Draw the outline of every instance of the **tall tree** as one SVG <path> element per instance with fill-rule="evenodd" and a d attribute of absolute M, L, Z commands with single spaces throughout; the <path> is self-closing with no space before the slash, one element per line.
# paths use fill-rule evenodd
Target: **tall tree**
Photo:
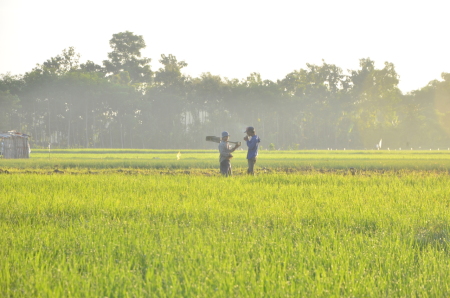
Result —
<path fill-rule="evenodd" d="M 436 108 L 441 126 L 446 130 L 447 136 L 450 136 L 450 73 L 442 73 L 441 77 L 442 77 L 443 81 L 439 83 L 436 93 L 435 102 Z"/>
<path fill-rule="evenodd" d="M 295 137 L 301 148 L 309 147 L 310 148 L 348 147 L 348 135 L 347 137 L 348 125 L 346 118 L 346 109 L 348 109 L 348 100 L 346 96 L 349 88 L 347 78 L 339 67 L 331 64 L 328 64 L 323 61 L 322 65 L 307 64 L 307 68 L 296 71 L 289 74 L 282 80 L 278 82 L 285 95 L 291 98 L 290 111 L 296 113 L 291 115 L 292 122 L 290 126 L 296 129 L 297 133 Z"/>
<path fill-rule="evenodd" d="M 246 126 L 253 126 L 258 127 L 258 134 L 266 140 L 272 140 L 277 139 L 278 146 L 281 140 L 275 127 L 281 127 L 284 120 L 282 114 L 285 110 L 286 106 L 281 97 L 281 93 L 277 84 L 269 80 L 263 80 L 259 73 L 252 73 L 240 81 L 228 81 L 232 93 L 224 98 L 224 103 L 225 111 L 229 111 L 227 127 L 238 126 L 233 129 L 243 130 Z M 281 133 L 282 137 L 285 134 Z"/>
<path fill-rule="evenodd" d="M 376 70 L 374 61 L 367 59 L 360 59 L 360 69 L 351 72 L 350 79 L 353 87 L 351 92 L 354 103 L 358 110 L 355 114 L 355 122 L 359 131 L 363 146 L 367 148 L 372 148 L 381 138 L 391 143 L 396 145 L 400 144 L 398 139 L 395 135 L 395 129 L 399 126 L 398 109 L 398 105 L 402 99 L 400 90 L 398 89 L 399 77 L 393 64 L 388 62 L 384 62 L 384 68 Z"/>
<path fill-rule="evenodd" d="M 211 135 L 220 131 L 220 125 L 219 123 L 220 115 L 223 115 L 223 109 L 224 99 L 230 92 L 229 85 L 220 76 L 216 76 L 209 73 L 204 73 L 198 78 L 194 78 L 189 86 L 187 94 L 186 115 L 186 127 L 191 137 L 188 141 L 193 147 L 202 143 L 204 148 L 210 148 L 209 144 L 205 144 L 202 136 Z"/>
<path fill-rule="evenodd" d="M 83 72 L 91 72 L 104 73 L 105 71 L 105 69 L 101 66 L 97 64 L 96 64 L 92 61 L 89 60 L 84 63 L 80 64 L 80 71 Z"/>
<path fill-rule="evenodd" d="M 75 52 L 75 47 L 69 47 L 68 49 L 64 49 L 61 54 L 51 58 L 46 61 L 41 65 L 38 64 L 35 70 L 45 71 L 54 74 L 61 75 L 70 71 L 78 69 L 80 65 L 79 62 L 80 54 Z"/>
<path fill-rule="evenodd" d="M 113 51 L 108 54 L 109 60 L 104 60 L 103 63 L 107 73 L 115 75 L 123 71 L 127 71 L 129 73 L 132 83 L 151 83 L 152 73 L 149 63 L 151 62 L 151 58 L 141 58 L 141 50 L 145 48 L 146 45 L 142 35 L 136 35 L 128 31 L 113 34 L 113 38 L 109 42 Z"/>
<path fill-rule="evenodd" d="M 19 98 L 15 95 L 10 94 L 9 90 L 5 91 L 0 90 L 0 132 L 5 131 L 14 130 L 20 130 L 20 127 L 15 127 L 15 124 L 13 120 L 15 109 L 19 108 Z"/>
<path fill-rule="evenodd" d="M 182 68 L 186 67 L 187 63 L 183 61 L 178 61 L 176 57 L 170 54 L 166 56 L 163 53 L 159 62 L 164 66 L 155 73 L 155 85 L 147 91 L 146 97 L 151 103 L 152 110 L 150 111 L 151 117 L 146 119 L 151 121 L 151 125 L 153 129 L 153 139 L 164 140 L 177 146 L 181 146 L 185 147 L 186 137 L 186 103 L 187 93 L 186 85 L 189 79 L 181 73 Z"/>

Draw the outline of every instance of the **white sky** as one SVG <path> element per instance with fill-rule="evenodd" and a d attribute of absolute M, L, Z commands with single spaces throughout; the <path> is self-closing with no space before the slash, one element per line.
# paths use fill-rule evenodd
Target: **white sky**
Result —
<path fill-rule="evenodd" d="M 450 46 L 448 13 L 450 9 L 450 0 L 307 0 L 279 0 L 275 1 L 253 0 L 148 0 L 144 1 L 84 0 L 72 1 L 50 0 L 0 0 L 0 73 L 23 74 L 32 69 L 35 65 L 61 53 L 63 49 L 73 46 L 81 56 L 81 61 L 91 60 L 100 65 L 110 51 L 109 42 L 113 34 L 127 30 L 144 37 L 147 47 L 142 53 L 144 57 L 152 58 L 151 69 L 156 70 L 161 66 L 158 62 L 161 54 L 172 54 L 188 63 L 184 73 L 195 77 L 206 71 L 223 77 L 243 79 L 252 72 L 259 72 L 263 79 L 276 80 L 281 79 L 294 70 L 306 67 L 306 63 L 321 64 L 322 59 L 345 70 L 359 68 L 359 59 L 368 57 L 375 61 L 377 68 L 382 68 L 385 61 L 394 63 L 397 72 L 400 76 L 400 89 L 405 92 L 422 88 L 431 80 L 440 79 L 441 72 L 450 72 Z"/>

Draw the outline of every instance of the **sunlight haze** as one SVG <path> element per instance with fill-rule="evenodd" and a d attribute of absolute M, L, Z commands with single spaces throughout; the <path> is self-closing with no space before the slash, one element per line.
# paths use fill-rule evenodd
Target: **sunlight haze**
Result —
<path fill-rule="evenodd" d="M 426 86 L 430 80 L 441 80 L 441 72 L 450 72 L 450 44 L 446 33 L 448 5 L 446 1 L 281 1 L 180 1 L 128 1 L 119 3 L 108 1 L 79 1 L 70 3 L 52 0 L 35 1 L 15 0 L 0 0 L 0 73 L 24 74 L 32 69 L 35 65 L 61 53 L 63 49 L 73 46 L 81 56 L 81 62 L 91 60 L 100 65 L 110 51 L 109 42 L 113 34 L 126 31 L 143 36 L 147 46 L 142 52 L 144 57 L 152 58 L 151 66 L 154 71 L 160 67 L 158 61 L 161 54 L 173 54 L 179 61 L 184 60 L 188 65 L 184 70 L 185 74 L 196 77 L 205 72 L 224 77 L 241 79 L 253 72 L 259 72 L 263 79 L 275 80 L 284 78 L 290 72 L 306 67 L 306 63 L 321 64 L 322 59 L 343 69 L 358 70 L 360 58 L 369 58 L 375 61 L 377 68 L 382 68 L 385 61 L 393 63 L 400 78 L 399 88 L 405 93 Z"/>

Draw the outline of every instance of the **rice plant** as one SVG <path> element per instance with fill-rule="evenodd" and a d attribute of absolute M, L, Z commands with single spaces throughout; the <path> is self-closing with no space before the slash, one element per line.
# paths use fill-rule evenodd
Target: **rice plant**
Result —
<path fill-rule="evenodd" d="M 6 174 L 0 176 L 0 228 L 1 232 L 0 261 L 0 297 L 278 297 L 408 297 L 415 296 L 446 297 L 450 295 L 449 204 L 448 188 L 450 177 L 446 172 L 413 171 L 361 172 L 356 173 L 311 171 L 302 174 L 276 173 L 229 177 L 193 175 L 128 175 L 124 172 L 95 175 L 41 175 L 37 173 Z"/>

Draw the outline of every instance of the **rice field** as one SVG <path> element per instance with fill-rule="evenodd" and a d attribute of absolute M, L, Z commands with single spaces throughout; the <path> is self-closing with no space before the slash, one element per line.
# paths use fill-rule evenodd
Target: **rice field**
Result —
<path fill-rule="evenodd" d="M 57 153 L 35 152 L 29 160 L 0 160 L 0 297 L 413 297 L 448 297 L 450 293 L 450 196 L 449 153 L 361 152 L 340 153 L 318 152 L 273 152 L 261 154 L 256 176 L 243 175 L 245 168 L 244 152 L 238 153 L 232 162 L 237 175 L 227 178 L 218 176 L 217 151 L 194 152 L 182 151 L 180 160 L 175 159 L 178 151 L 93 153 L 72 151 Z"/>
<path fill-rule="evenodd" d="M 36 169 L 82 170 L 86 169 L 105 170 L 127 169 L 142 170 L 159 170 L 163 169 L 176 170 L 187 170 L 191 169 L 206 170 L 218 170 L 218 150 L 148 150 L 136 149 L 132 150 L 92 149 L 64 150 L 32 150 L 31 159 L 11 160 L 0 160 L 0 168 L 11 170 Z M 309 151 L 260 151 L 257 168 L 272 171 L 295 171 L 328 170 L 346 170 L 350 168 L 357 170 L 381 171 L 392 170 L 424 170 L 447 171 L 450 167 L 450 151 L 446 150 L 424 151 L 389 151 L 385 150 L 355 151 L 350 150 L 334 151 L 326 151 L 313 150 Z M 232 166 L 238 170 L 247 168 L 246 150 L 238 150 L 233 153 Z"/>

